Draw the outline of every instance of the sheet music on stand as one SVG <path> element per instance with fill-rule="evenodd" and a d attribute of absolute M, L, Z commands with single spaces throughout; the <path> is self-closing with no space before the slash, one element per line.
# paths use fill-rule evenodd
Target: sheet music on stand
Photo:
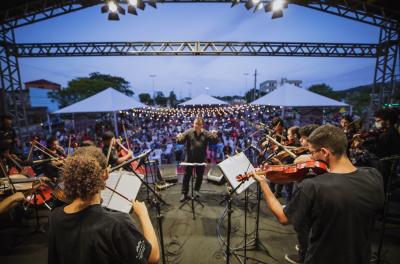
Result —
<path fill-rule="evenodd" d="M 218 166 L 221 170 L 232 188 L 236 188 L 240 183 L 236 178 L 239 174 L 243 174 L 243 173 L 252 171 L 254 168 L 246 156 L 243 152 L 242 152 L 226 159 L 218 164 Z M 237 194 L 240 194 L 253 184 L 256 181 L 252 178 L 249 178 L 246 182 L 241 185 L 236 191 Z"/>
<path fill-rule="evenodd" d="M 134 200 L 138 193 L 141 186 L 141 182 L 132 172 L 124 171 L 117 171 L 110 173 L 105 185 L 123 195 L 130 200 Z M 107 208 L 125 213 L 129 213 L 132 207 L 132 204 L 124 198 L 119 195 L 111 190 L 106 188 L 101 191 L 101 198 L 103 199 L 102 206 Z M 143 180 L 143 175 L 139 175 Z"/>

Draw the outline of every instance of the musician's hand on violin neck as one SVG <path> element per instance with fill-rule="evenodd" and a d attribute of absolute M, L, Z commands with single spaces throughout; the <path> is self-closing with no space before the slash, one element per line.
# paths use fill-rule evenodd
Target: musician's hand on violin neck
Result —
<path fill-rule="evenodd" d="M 257 169 L 252 170 L 251 175 L 256 181 L 260 183 L 265 182 L 266 182 L 266 179 L 263 174 L 261 169 L 259 168 L 255 168 Z"/>

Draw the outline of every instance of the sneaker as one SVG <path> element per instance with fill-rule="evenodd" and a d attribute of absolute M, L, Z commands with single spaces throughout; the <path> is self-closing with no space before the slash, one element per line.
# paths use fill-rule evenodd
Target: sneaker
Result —
<path fill-rule="evenodd" d="M 200 198 L 200 192 L 199 191 L 195 191 L 194 195 L 196 198 Z"/>
<path fill-rule="evenodd" d="M 292 255 L 285 254 L 285 260 L 290 263 L 295 264 L 302 264 L 303 262 L 303 261 L 298 254 L 290 254 Z"/>
<path fill-rule="evenodd" d="M 180 202 L 184 202 L 187 198 L 187 195 L 186 194 L 182 194 L 180 198 Z"/>
<path fill-rule="evenodd" d="M 295 246 L 295 250 L 298 252 L 300 248 L 299 249 L 299 244 L 296 244 Z"/>

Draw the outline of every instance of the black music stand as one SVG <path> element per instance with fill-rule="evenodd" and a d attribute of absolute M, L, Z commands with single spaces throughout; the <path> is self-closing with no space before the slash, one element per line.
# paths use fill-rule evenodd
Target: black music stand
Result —
<path fill-rule="evenodd" d="M 153 199 L 153 203 L 155 204 L 156 212 L 157 223 L 160 237 L 160 243 L 161 251 L 162 263 L 167 263 L 166 260 L 164 242 L 164 238 L 163 234 L 162 223 L 163 215 L 161 214 L 161 210 L 160 203 L 163 203 L 165 205 L 170 205 L 164 201 L 161 197 L 148 183 L 148 182 L 141 178 L 135 170 L 143 164 L 146 165 L 146 162 L 149 162 L 148 157 L 152 150 L 151 149 L 133 158 L 113 168 L 112 167 L 112 171 L 123 167 L 126 167 L 128 171 L 131 171 L 134 175 L 136 177 L 140 180 L 142 184 L 146 186 L 147 193 L 152 193 L 154 198 Z M 126 166 L 135 160 L 139 160 L 136 168 L 134 169 L 130 166 Z"/>
<path fill-rule="evenodd" d="M 190 200 L 191 204 L 188 205 L 190 205 L 192 210 L 193 218 L 195 221 L 195 205 L 194 203 L 196 202 L 202 206 L 204 209 L 204 205 L 195 197 L 193 193 L 194 189 L 194 174 L 195 176 L 194 170 L 196 166 L 205 166 L 208 164 L 204 163 L 193 163 L 183 162 L 179 165 L 184 166 L 190 166 L 192 167 L 191 184 L 191 195 L 188 200 L 187 198 L 180 206 L 179 209 L 182 209 L 183 206 L 189 203 Z M 198 176 L 196 172 L 196 177 Z"/>

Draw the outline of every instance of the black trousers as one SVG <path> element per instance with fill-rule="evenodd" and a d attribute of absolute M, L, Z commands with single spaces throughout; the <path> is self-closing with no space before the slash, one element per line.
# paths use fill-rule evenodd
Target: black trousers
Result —
<path fill-rule="evenodd" d="M 182 191 L 183 194 L 188 194 L 189 189 L 189 185 L 191 177 L 192 177 L 193 171 L 194 169 L 196 172 L 196 177 L 194 189 L 195 191 L 199 191 L 202 183 L 205 166 L 186 166 L 183 180 Z"/>

